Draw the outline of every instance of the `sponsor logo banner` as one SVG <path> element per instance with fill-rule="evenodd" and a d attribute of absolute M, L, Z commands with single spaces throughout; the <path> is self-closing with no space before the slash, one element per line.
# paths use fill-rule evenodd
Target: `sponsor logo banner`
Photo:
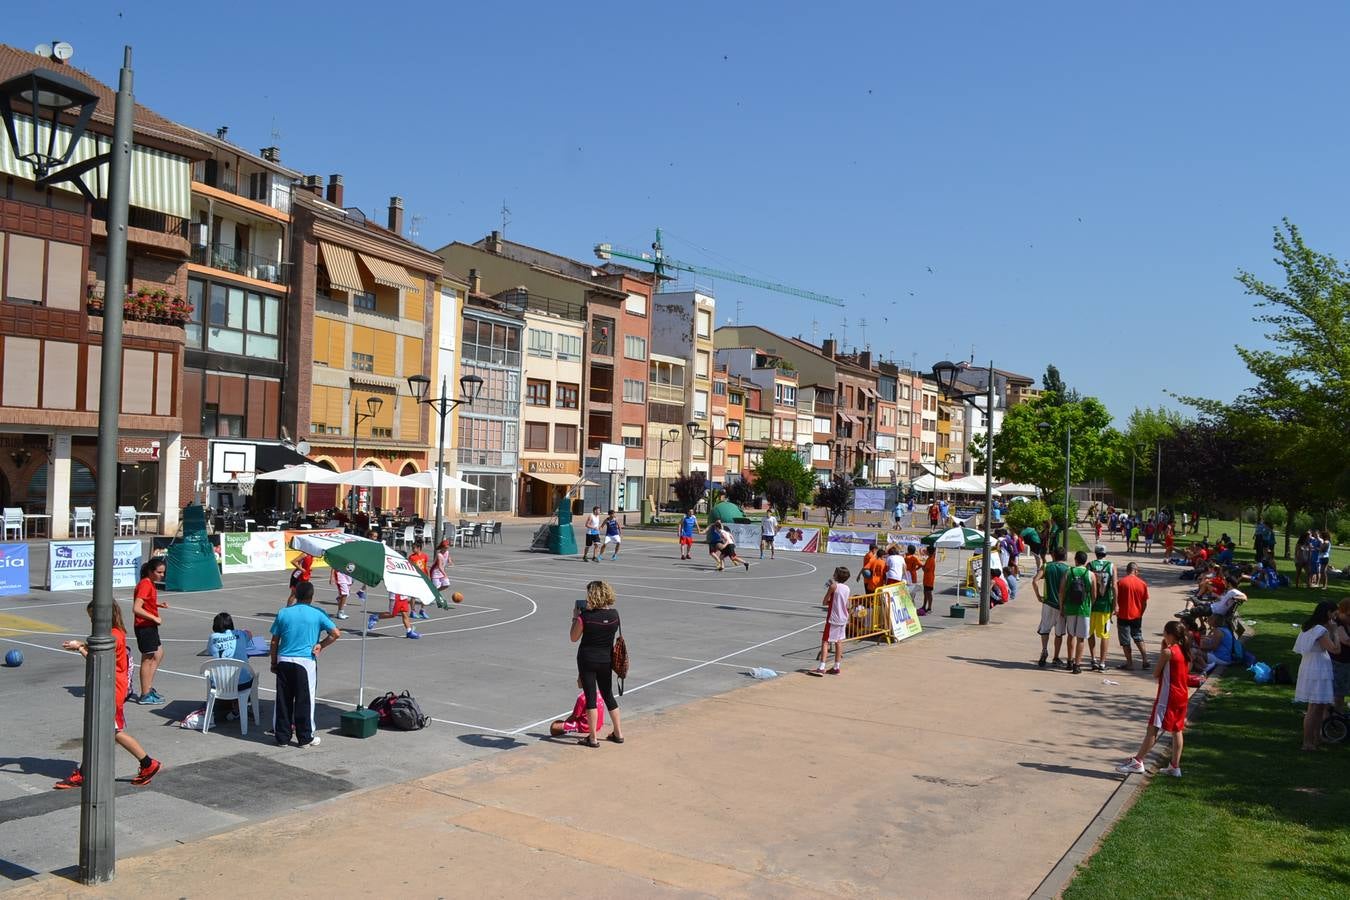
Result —
<path fill-rule="evenodd" d="M 775 538 L 774 545 L 776 549 L 814 553 L 820 551 L 820 529 L 808 527 L 781 527 Z"/>
<path fill-rule="evenodd" d="M 0 596 L 27 594 L 30 589 L 29 560 L 28 546 L 23 543 L 2 543 L 0 547 Z"/>
<path fill-rule="evenodd" d="M 826 553 L 855 556 L 864 556 L 868 551 L 869 546 L 877 541 L 877 532 L 864 532 L 831 530 L 827 536 Z"/>
<path fill-rule="evenodd" d="M 49 545 L 48 588 L 53 591 L 92 589 L 94 577 L 94 553 L 95 543 L 91 541 L 50 541 Z M 142 544 L 138 539 L 114 542 L 113 567 L 113 587 L 133 587 L 137 584 L 141 564 Z"/>
<path fill-rule="evenodd" d="M 280 571 L 286 569 L 286 537 L 282 532 L 272 531 L 227 533 L 221 535 L 220 549 L 222 572 L 226 574 L 245 572 Z"/>

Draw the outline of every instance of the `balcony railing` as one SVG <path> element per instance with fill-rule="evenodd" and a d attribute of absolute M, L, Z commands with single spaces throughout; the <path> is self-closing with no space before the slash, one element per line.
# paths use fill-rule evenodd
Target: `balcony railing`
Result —
<path fill-rule="evenodd" d="M 186 220 L 182 218 L 155 211 L 137 207 L 131 207 L 128 212 L 128 226 L 160 234 L 182 237 L 186 237 Z"/>
<path fill-rule="evenodd" d="M 206 247 L 194 247 L 192 253 L 192 262 L 224 271 L 276 284 L 286 284 L 285 265 L 278 260 L 252 253 L 232 246 L 217 243 Z"/>
<path fill-rule="evenodd" d="M 685 397 L 684 387 L 678 386 L 650 383 L 648 387 L 648 397 L 651 401 L 683 404 Z"/>

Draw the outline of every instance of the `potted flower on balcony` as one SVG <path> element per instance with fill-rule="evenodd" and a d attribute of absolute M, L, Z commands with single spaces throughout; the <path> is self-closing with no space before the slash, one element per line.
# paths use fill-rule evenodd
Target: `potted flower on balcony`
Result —
<path fill-rule="evenodd" d="M 86 306 L 88 315 L 102 317 L 104 309 L 104 298 L 101 292 L 97 291 L 92 285 L 87 290 L 87 301 Z"/>
<path fill-rule="evenodd" d="M 178 296 L 174 296 L 169 302 L 169 309 L 167 319 L 170 323 L 182 326 L 191 318 L 194 308 L 191 303 Z"/>

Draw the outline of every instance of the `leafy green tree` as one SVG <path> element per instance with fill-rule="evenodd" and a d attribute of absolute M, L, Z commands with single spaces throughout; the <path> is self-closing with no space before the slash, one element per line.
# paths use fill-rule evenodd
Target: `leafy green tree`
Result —
<path fill-rule="evenodd" d="M 1180 413 L 1161 408 L 1155 409 L 1136 409 L 1130 414 L 1123 431 L 1119 432 L 1116 450 L 1102 475 L 1116 495 L 1128 498 L 1130 491 L 1131 462 L 1133 457 L 1136 504 L 1142 507 L 1150 506 L 1151 502 L 1142 502 L 1141 497 L 1151 501 L 1154 495 L 1155 475 L 1158 444 L 1172 437 L 1185 421 Z"/>
<path fill-rule="evenodd" d="M 854 490 L 852 482 L 843 476 L 835 475 L 828 484 L 821 486 L 816 492 L 814 502 L 816 506 L 826 509 L 828 516 L 828 525 L 832 528 L 836 521 L 842 521 L 853 506 Z"/>
<path fill-rule="evenodd" d="M 692 473 L 678 477 L 672 483 L 671 488 L 679 503 L 681 509 L 692 509 L 703 499 L 708 492 L 707 475 L 703 472 L 697 471 Z"/>
<path fill-rule="evenodd" d="M 1043 394 L 1051 405 L 1059 405 L 1077 403 L 1082 399 L 1078 391 L 1070 388 L 1065 384 L 1057 367 L 1052 364 L 1048 364 L 1042 380 Z"/>
<path fill-rule="evenodd" d="M 804 466 L 796 452 L 785 448 L 769 447 L 751 469 L 754 476 L 756 490 L 764 496 L 774 508 L 781 521 L 806 498 L 812 497 L 816 479 L 811 471 Z"/>
<path fill-rule="evenodd" d="M 1117 434 L 1110 427 L 1111 415 L 1097 398 L 1085 397 L 1073 402 L 1063 402 L 1059 395 L 1047 394 L 1032 401 L 1014 406 L 1005 414 L 1001 428 L 994 439 L 994 474 L 997 479 L 1032 484 L 1053 496 L 1064 485 L 1066 435 L 1072 430 L 1070 481 L 1075 484 L 1102 476 L 1119 453 Z M 981 468 L 986 457 L 982 440 L 971 442 L 971 453 Z"/>
<path fill-rule="evenodd" d="M 752 503 L 755 495 L 754 490 L 749 481 L 745 479 L 738 479 L 725 485 L 724 493 L 726 500 L 735 504 L 743 509 Z"/>
<path fill-rule="evenodd" d="M 1037 499 L 1032 501 L 1011 503 L 1004 515 L 1004 521 L 1009 530 L 1018 533 L 1027 527 L 1041 528 L 1043 524 L 1051 518 L 1051 511 L 1042 500 Z"/>

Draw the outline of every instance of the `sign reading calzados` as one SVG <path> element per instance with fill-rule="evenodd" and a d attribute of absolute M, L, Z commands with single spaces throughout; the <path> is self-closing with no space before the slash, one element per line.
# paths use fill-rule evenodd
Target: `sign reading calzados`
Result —
<path fill-rule="evenodd" d="M 48 566 L 48 589 L 55 591 L 76 590 L 92 588 L 94 573 L 94 541 L 53 541 L 49 543 Z M 138 539 L 114 542 L 113 569 L 113 587 L 133 587 L 137 584 L 141 562 L 142 546 Z"/>

